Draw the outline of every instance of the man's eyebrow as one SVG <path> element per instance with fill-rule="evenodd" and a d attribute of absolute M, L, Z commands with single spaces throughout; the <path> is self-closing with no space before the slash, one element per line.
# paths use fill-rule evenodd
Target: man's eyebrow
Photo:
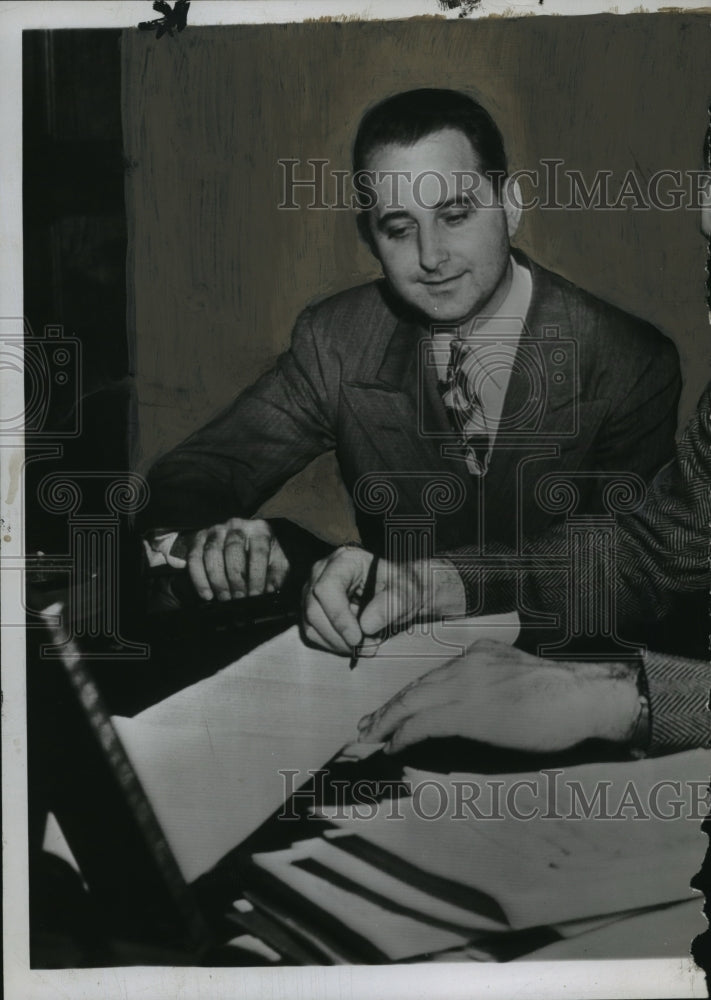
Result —
<path fill-rule="evenodd" d="M 477 203 L 466 192 L 449 198 L 432 206 L 436 210 L 440 210 L 452 207 L 471 207 Z"/>
<path fill-rule="evenodd" d="M 465 194 L 450 197 L 433 205 L 427 205 L 426 207 L 438 211 L 453 207 L 465 207 L 469 208 L 476 205 L 475 200 Z M 384 214 L 377 222 L 378 228 L 382 230 L 386 228 L 387 224 L 394 221 L 411 220 L 412 218 L 411 214 L 405 210 L 394 210 Z"/>
<path fill-rule="evenodd" d="M 433 205 L 424 206 L 435 212 L 440 212 L 448 208 L 477 208 L 477 203 L 476 198 L 471 197 L 466 193 L 454 195 L 450 198 L 445 198 L 444 201 L 438 201 Z M 401 211 L 386 212 L 378 221 L 378 229 L 384 229 L 388 222 L 395 222 L 404 219 L 411 219 L 412 217 L 409 212 Z"/>

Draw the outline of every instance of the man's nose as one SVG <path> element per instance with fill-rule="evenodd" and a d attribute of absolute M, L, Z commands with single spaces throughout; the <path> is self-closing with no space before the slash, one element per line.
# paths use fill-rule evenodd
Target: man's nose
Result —
<path fill-rule="evenodd" d="M 419 235 L 419 259 L 422 269 L 428 271 L 435 271 L 449 258 L 449 253 L 441 235 L 435 229 L 427 230 L 421 229 Z"/>

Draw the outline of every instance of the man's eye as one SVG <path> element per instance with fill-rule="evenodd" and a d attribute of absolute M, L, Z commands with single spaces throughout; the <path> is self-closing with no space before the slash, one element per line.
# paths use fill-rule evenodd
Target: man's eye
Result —
<path fill-rule="evenodd" d="M 392 227 L 387 230 L 387 235 L 389 239 L 401 240 L 406 238 L 412 230 L 411 227 Z"/>
<path fill-rule="evenodd" d="M 448 225 L 458 225 L 468 219 L 470 214 L 468 210 L 464 209 L 453 212 L 447 213 L 444 218 Z"/>

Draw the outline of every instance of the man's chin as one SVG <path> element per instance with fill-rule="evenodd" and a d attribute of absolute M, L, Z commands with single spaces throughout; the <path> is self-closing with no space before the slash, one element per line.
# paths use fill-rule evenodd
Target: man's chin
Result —
<path fill-rule="evenodd" d="M 469 321 L 476 313 L 476 306 L 459 303 L 438 302 L 420 305 L 420 310 L 428 321 L 432 324 L 445 323 L 455 325 L 461 325 Z"/>

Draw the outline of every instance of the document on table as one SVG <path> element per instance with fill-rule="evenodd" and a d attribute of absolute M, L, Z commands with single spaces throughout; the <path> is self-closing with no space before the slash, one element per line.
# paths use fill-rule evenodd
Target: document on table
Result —
<path fill-rule="evenodd" d="M 387 640 L 373 658 L 361 658 L 352 672 L 347 658 L 309 648 L 301 640 L 297 628 L 290 629 L 223 670 L 131 718 L 114 717 L 115 726 L 187 881 L 198 878 L 257 828 L 284 801 L 286 793 L 309 779 L 309 769 L 318 769 L 356 737 L 356 724 L 362 715 L 379 707 L 404 685 L 456 655 L 478 639 L 491 637 L 511 644 L 518 636 L 519 622 L 515 614 L 426 625 Z M 285 779 L 283 771 L 298 772 Z"/>
<path fill-rule="evenodd" d="M 694 900 L 689 882 L 706 842 L 701 830 L 708 769 L 708 752 L 697 750 L 662 758 L 587 765 L 510 775 L 438 774 L 406 768 L 403 783 L 410 794 L 393 799 L 315 809 L 337 826 L 315 838 L 297 841 L 289 848 L 253 855 L 253 865 L 263 876 L 253 897 L 257 905 L 287 898 L 294 913 L 308 902 L 312 928 L 331 935 L 358 954 L 368 948 L 381 960 L 400 961 L 458 948 L 481 960 L 508 960 L 518 949 L 533 950 L 556 938 L 576 938 L 663 909 Z M 669 928 L 673 913 L 660 926 Z"/>
<path fill-rule="evenodd" d="M 386 800 L 364 813 L 362 806 L 317 810 L 338 827 L 338 833 L 325 833 L 341 851 L 329 854 L 329 865 L 338 864 L 343 874 L 351 870 L 346 851 L 355 852 L 394 876 L 398 875 L 415 885 L 456 886 L 461 896 L 468 889 L 498 904 L 500 918 L 508 929 L 521 930 L 543 924 L 554 925 L 691 899 L 689 882 L 703 854 L 706 839 L 700 827 L 708 805 L 703 793 L 708 783 L 709 755 L 704 749 L 654 759 L 583 765 L 552 771 L 506 775 L 438 774 L 405 769 L 405 780 L 413 794 L 397 800 L 397 810 Z"/>

